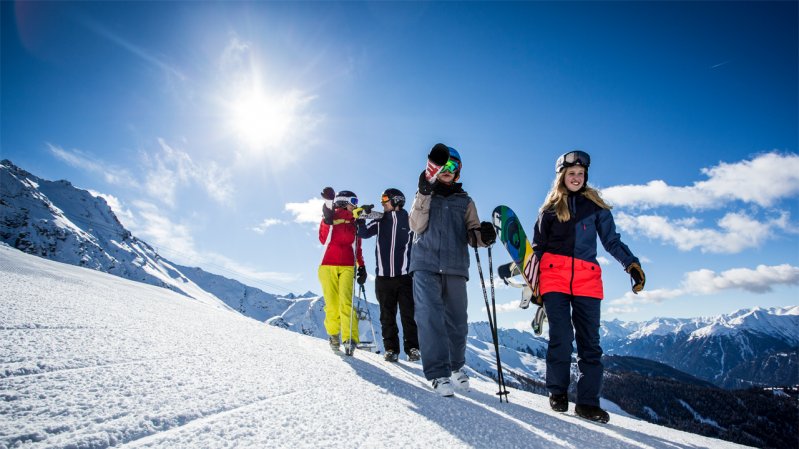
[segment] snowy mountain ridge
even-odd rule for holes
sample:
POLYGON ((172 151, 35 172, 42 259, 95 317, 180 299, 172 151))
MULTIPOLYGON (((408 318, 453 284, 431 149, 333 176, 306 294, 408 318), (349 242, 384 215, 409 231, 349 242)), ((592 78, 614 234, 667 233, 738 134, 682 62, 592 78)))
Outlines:
POLYGON ((756 307, 749 309, 741 309, 728 314, 712 317, 686 318, 656 318, 642 322, 624 322, 617 320, 602 322, 602 337, 610 339, 635 339, 673 334, 684 334, 692 338, 704 338, 712 336, 719 336, 730 335, 742 332, 749 332, 772 336, 783 339, 788 343, 799 345, 799 306, 777 307, 766 308, 756 307))
POLYGON ((67 181, 46 181, 16 166, 6 159, 0 163, 0 240, 25 252, 54 260, 109 273, 128 279, 166 288, 202 302, 236 310, 260 320, 280 314, 291 301, 229 279, 197 268, 182 267, 160 256, 152 246, 132 235, 120 222, 104 198, 75 187, 67 181))

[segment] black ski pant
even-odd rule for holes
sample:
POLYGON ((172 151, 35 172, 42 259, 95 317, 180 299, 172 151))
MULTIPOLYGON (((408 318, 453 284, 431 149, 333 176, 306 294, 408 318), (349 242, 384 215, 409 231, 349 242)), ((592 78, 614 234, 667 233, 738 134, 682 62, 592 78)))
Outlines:
POLYGON ((410 275, 402 275, 397 277, 377 276, 375 284, 376 295, 380 308, 380 320, 384 347, 386 351, 400 352, 399 337, 399 330, 396 318, 398 307, 403 331, 403 347, 406 354, 413 348, 419 348, 417 327, 414 316, 413 282, 410 275))

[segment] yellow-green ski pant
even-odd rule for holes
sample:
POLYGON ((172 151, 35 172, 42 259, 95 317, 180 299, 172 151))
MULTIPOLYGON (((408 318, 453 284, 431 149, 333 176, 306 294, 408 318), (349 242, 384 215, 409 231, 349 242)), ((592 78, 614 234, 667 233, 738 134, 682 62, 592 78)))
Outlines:
POLYGON ((322 288, 325 301, 325 317, 324 324, 328 335, 336 335, 340 333, 342 342, 349 340, 359 343, 358 321, 356 311, 352 311, 353 322, 352 327, 352 335, 350 335, 350 322, 353 294, 354 266, 340 266, 320 265, 318 275, 322 288))

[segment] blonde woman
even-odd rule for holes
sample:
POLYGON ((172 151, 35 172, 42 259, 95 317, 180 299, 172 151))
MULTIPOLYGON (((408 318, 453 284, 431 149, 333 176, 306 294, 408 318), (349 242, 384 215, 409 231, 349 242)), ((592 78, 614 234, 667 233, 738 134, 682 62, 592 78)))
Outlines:
POLYGON ((546 386, 550 393, 550 404, 553 410, 565 413, 568 409, 568 397, 572 344, 576 337, 579 374, 575 412, 579 417, 603 423, 608 422, 610 415, 600 407, 599 399, 602 385, 603 368, 599 333, 601 300, 603 296, 601 269, 597 261, 596 241, 598 236, 607 252, 619 261, 631 277, 635 294, 644 288, 645 278, 638 259, 620 239, 608 204, 604 202, 597 190, 587 185, 590 156, 582 151, 571 151, 560 156, 556 163, 556 176, 551 189, 541 209, 533 234, 533 250, 540 263, 539 286, 549 324, 549 342, 547 356, 546 386))

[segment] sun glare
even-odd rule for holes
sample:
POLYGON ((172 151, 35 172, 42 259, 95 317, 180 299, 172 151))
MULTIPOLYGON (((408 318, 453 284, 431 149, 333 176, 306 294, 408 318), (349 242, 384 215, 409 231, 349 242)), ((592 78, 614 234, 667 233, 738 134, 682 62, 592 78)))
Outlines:
POLYGON ((284 141, 291 128, 296 112, 297 105, 290 94, 278 97, 268 95, 256 89, 250 92, 241 92, 231 106, 231 126, 234 132, 241 142, 245 144, 252 150, 259 152, 277 147, 284 141))

